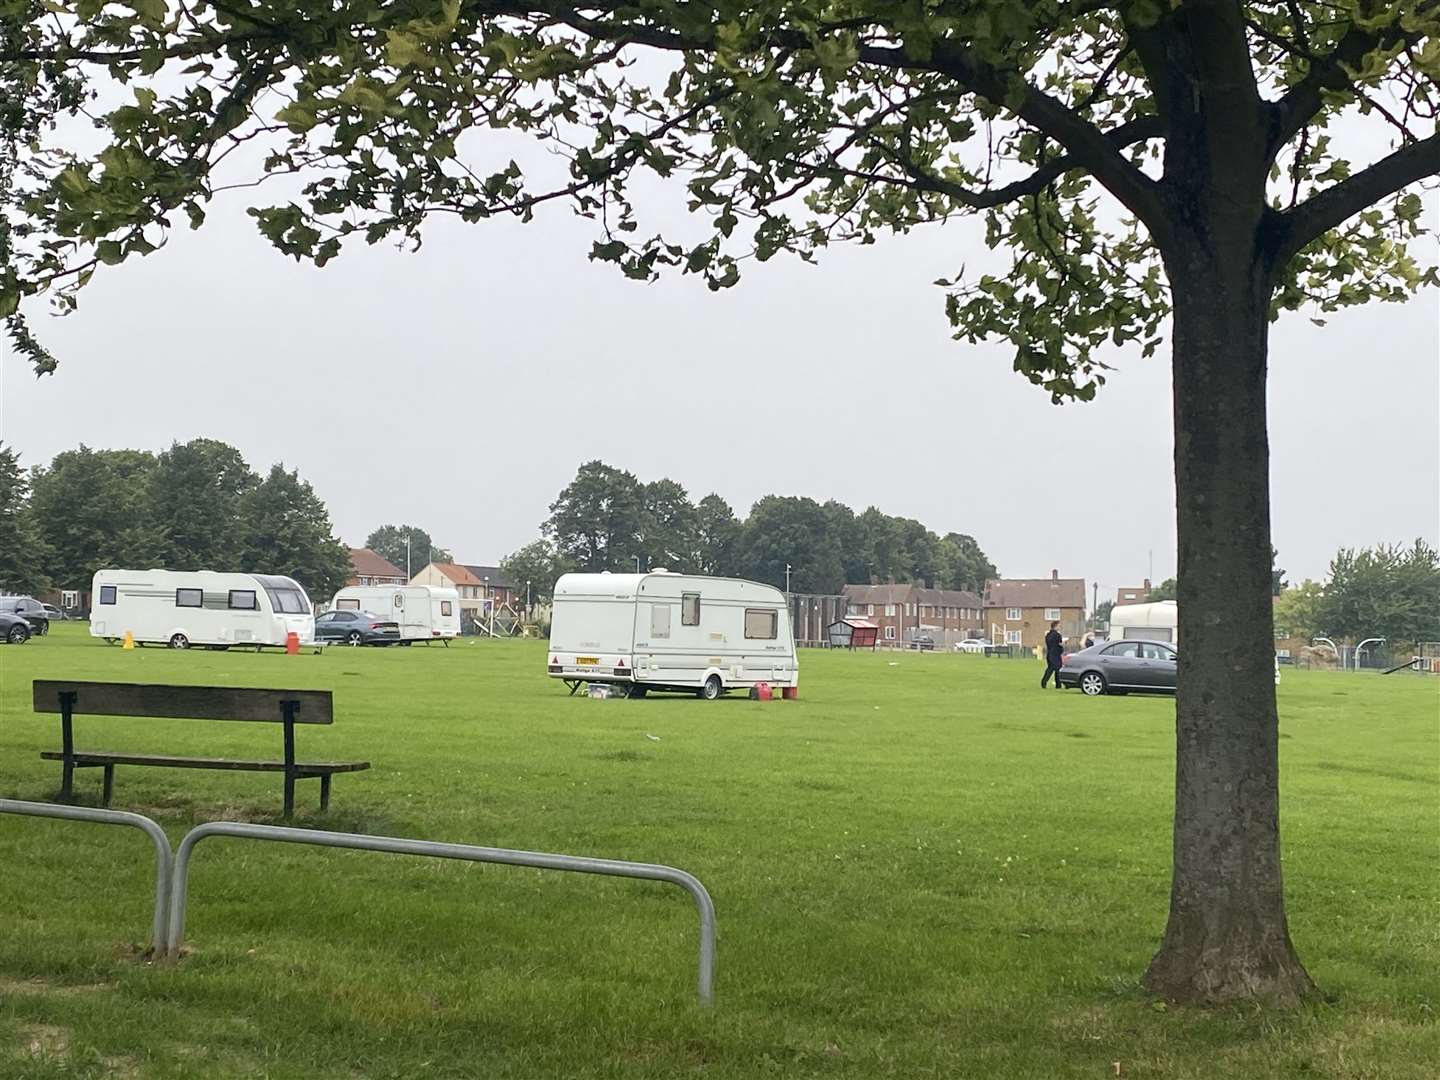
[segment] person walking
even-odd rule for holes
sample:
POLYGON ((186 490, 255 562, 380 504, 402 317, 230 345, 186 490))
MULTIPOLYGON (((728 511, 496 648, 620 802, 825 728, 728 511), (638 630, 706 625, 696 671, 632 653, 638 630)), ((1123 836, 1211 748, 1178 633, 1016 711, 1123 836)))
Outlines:
POLYGON ((1051 676, 1055 675, 1055 689, 1062 689, 1058 676, 1062 664, 1063 650, 1063 638, 1058 629, 1058 622, 1052 622, 1044 640, 1046 661, 1046 669, 1040 684, 1042 688, 1047 688, 1051 676))

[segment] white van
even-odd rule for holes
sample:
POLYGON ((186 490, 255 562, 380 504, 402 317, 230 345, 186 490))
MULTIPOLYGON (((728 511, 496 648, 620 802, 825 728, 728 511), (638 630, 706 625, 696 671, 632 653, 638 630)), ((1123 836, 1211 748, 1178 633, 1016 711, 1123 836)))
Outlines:
POLYGON ((283 576, 205 571, 186 571, 106 569, 93 575, 90 635, 117 641, 130 632, 137 643, 162 643, 179 650, 195 645, 223 648, 233 646, 285 646, 288 633, 296 633, 302 645, 314 641, 314 614, 307 594, 295 580, 283 576))
POLYGON ((447 642, 461 633, 459 595, 456 589, 423 585, 393 585, 389 586, 348 586, 335 593, 331 605, 334 610, 363 611, 397 623, 400 629, 401 642, 437 640, 447 642))
POLYGON ((772 586, 742 580, 686 575, 657 570, 644 574, 566 574, 559 579, 554 589, 548 675, 575 686, 582 682, 620 683, 631 696, 643 696, 649 689, 693 691, 705 699, 716 699, 729 688, 747 688, 763 681, 781 689, 798 687, 798 666, 785 596, 772 586))

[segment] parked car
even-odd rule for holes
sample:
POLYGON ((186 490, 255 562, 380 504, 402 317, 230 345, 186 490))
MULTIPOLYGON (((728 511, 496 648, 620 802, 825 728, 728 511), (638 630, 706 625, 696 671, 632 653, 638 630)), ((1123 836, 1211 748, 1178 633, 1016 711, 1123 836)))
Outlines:
POLYGON ((934 651, 936 643, 932 635, 928 634, 921 634, 912 639, 910 643, 910 647, 919 651, 934 651))
POLYGON ((31 597, 21 596, 0 596, 0 613, 7 613, 18 616, 25 620, 32 634, 45 635, 49 630, 49 618, 43 606, 31 597))
POLYGON ((1057 680, 1062 687, 1077 687, 1086 695, 1097 696, 1109 693, 1144 692, 1175 693, 1177 677, 1177 652, 1171 644, 1159 641, 1122 639, 1118 641, 1102 643, 1065 656, 1057 680))
POLYGON ((991 646, 991 642, 984 639, 966 639, 957 643, 954 647, 956 651, 975 654, 983 654, 987 648, 991 646))
POLYGON ((21 644, 29 640, 31 633, 30 625, 23 617, 9 612, 0 612, 0 641, 10 644, 21 644))
POLYGON ((51 604, 46 604, 42 603, 41 607, 50 621, 64 621, 70 618, 65 612, 51 604))
POLYGON ((384 620, 366 611, 330 611, 315 618, 315 641, 342 642, 353 646, 366 645, 384 646, 401 641, 399 624, 392 620, 384 620))

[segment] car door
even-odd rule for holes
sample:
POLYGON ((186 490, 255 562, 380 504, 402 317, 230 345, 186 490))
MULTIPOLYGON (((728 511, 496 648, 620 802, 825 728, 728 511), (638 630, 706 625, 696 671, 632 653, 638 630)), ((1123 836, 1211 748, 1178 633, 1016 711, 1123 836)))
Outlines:
POLYGON ((1108 685, 1120 687, 1135 687, 1143 685, 1139 642, 1123 641, 1111 645, 1102 650, 1098 658, 1098 665, 1105 678, 1108 685))
POLYGON ((1176 689, 1177 673, 1176 654, 1169 646, 1155 642, 1142 642, 1140 649, 1140 655, 1143 683, 1147 688, 1172 691, 1176 689))
POLYGON ((334 635, 336 623, 342 613, 336 612, 331 612, 317 617, 315 627, 315 635, 317 640, 328 640, 334 635))

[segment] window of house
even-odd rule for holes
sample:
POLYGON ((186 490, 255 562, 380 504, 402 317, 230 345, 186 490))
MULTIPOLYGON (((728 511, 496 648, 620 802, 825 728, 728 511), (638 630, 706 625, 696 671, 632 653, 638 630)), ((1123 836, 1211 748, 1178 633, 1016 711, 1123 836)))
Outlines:
POLYGON ((874 616, 875 612, 875 604, 866 604, 866 612, 867 616, 874 616))
POLYGON ((176 590, 176 596, 175 603, 177 607, 198 608, 203 607, 203 589, 181 588, 176 590))
POLYGON ((116 586, 112 585, 101 585, 99 592, 99 604, 104 605, 114 605, 116 602, 116 586))
POLYGON ((1045 611, 1045 619, 1048 621, 1057 621, 1061 619, 1061 610, 1058 608, 1047 608, 1045 611))
POLYGON ((228 594, 228 607, 233 610, 258 610, 258 605, 255 590, 230 590, 228 594))
POLYGON ((669 638, 671 629, 671 608, 665 604, 651 604, 651 638, 669 638))
POLYGON ((441 613, 442 617, 450 617, 453 612, 452 602, 448 600, 441 600, 441 613))
POLYGON ((356 598, 340 598, 336 603, 337 610, 359 610, 360 606, 360 601, 356 598))
POLYGON ((1022 616, 1022 612, 1020 608, 1007 608, 1006 615, 1006 620, 1020 620, 1022 616))
POLYGON ((896 613, 896 605, 892 604, 885 604, 885 615, 888 617, 893 617, 896 613))
POLYGON ((744 635, 746 639, 775 640, 778 635, 778 613, 773 610, 746 608, 744 616, 744 635))
POLYGON ((885 626, 885 636, 887 640, 894 640, 896 636, 896 630, 894 626, 885 626))
POLYGON ((698 626, 700 622, 700 594, 696 592, 682 593, 681 604, 682 626, 698 626))
POLYGON ((1005 641, 1007 645, 1019 645, 1022 643, 1021 636, 1021 631, 1017 630, 1007 630, 1005 633, 1005 641))

